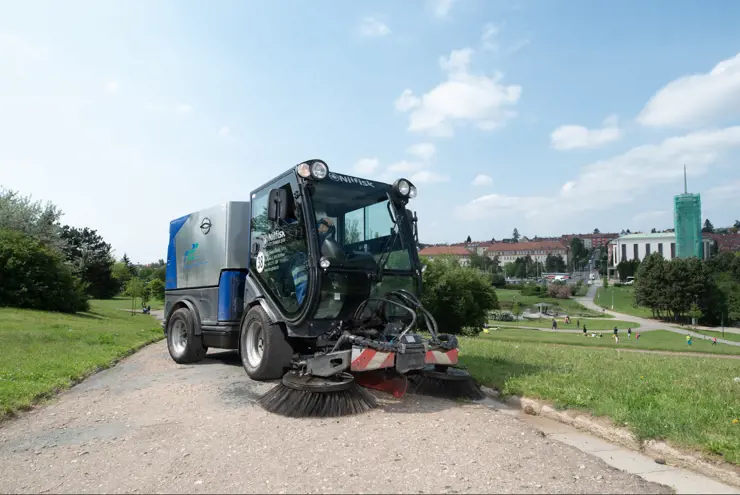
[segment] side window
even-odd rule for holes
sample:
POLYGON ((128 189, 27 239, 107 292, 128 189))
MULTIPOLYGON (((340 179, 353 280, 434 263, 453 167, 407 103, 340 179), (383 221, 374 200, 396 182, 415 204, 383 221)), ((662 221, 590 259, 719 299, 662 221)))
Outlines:
POLYGON ((251 222, 252 244, 258 244, 258 251, 252 255, 250 263, 251 270, 267 290, 271 298, 288 314, 297 312, 305 299, 308 286, 308 254, 305 225, 302 216, 299 200, 294 198, 294 187, 290 184, 271 185, 255 194, 252 199, 252 218, 251 222), (273 222, 267 218, 267 203, 270 190, 277 187, 286 189, 291 202, 288 211, 288 217, 285 221, 273 222))

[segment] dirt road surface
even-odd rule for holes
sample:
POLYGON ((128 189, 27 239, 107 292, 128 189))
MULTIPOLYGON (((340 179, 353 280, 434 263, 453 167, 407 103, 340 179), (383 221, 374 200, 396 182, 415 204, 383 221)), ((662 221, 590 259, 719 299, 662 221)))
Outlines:
POLYGON ((460 405, 455 402, 407 395, 400 402, 384 394, 380 408, 364 415, 331 420, 289 419, 267 413, 253 403, 256 397, 273 385, 249 381, 235 353, 212 351, 204 362, 187 366, 177 365, 170 359, 164 342, 158 342, 63 393, 56 401, 0 426, 0 491, 4 493, 369 493, 672 493, 669 488, 611 468, 602 461, 547 437, 510 416, 480 405, 460 405))

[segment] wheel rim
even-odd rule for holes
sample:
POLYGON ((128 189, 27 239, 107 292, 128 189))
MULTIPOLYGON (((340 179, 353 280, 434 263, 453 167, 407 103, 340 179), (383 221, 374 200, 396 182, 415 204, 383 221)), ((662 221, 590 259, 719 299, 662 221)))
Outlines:
POLYGON ((247 342, 246 351, 248 363, 252 367, 258 367, 260 364, 262 359, 264 348, 264 343, 262 327, 259 322, 253 321, 248 328, 247 333, 247 342))
POLYGON ((184 352, 186 348, 187 342, 187 332, 185 323, 181 320, 177 320, 174 324, 172 330, 172 345, 176 353, 180 354, 184 352))

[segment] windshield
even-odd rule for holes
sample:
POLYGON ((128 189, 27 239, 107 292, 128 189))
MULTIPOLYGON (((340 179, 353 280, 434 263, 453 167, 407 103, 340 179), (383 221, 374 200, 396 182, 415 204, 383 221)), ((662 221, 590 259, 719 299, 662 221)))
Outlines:
POLYGON ((320 241, 326 237, 340 246, 346 259, 341 264, 348 267, 364 265, 370 256, 376 265, 383 259, 383 270, 402 270, 407 271, 413 269, 409 249, 414 246, 410 238, 403 239, 394 223, 389 207, 388 192, 391 187, 361 187, 329 181, 317 183, 312 198, 320 241))

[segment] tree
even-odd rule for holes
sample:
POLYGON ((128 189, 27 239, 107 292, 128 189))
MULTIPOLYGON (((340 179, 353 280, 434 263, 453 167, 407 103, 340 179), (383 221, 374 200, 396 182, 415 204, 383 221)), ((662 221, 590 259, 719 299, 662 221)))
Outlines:
POLYGON ((519 301, 515 301, 512 307, 512 313, 515 317, 516 318, 517 326, 519 325, 519 321, 520 317, 523 312, 523 308, 520 302, 519 301))
POLYGON ((132 298, 132 312, 134 311, 136 304, 136 299, 142 296, 144 286, 142 282, 139 278, 135 277, 131 277, 126 285, 125 295, 126 295, 132 298))
POLYGON ((61 237, 65 242, 63 250, 67 260, 71 264, 76 275, 87 284, 89 296, 96 299, 109 299, 115 296, 120 290, 121 286, 118 281, 113 275, 113 266, 115 262, 111 254, 112 248, 96 231, 86 227, 81 229, 64 225, 61 231, 61 237))
POLYGON ((551 273, 562 273, 566 271, 566 263, 561 255, 552 255, 551 253, 546 256, 545 267, 545 271, 551 273))
POLYGON ((518 242, 520 236, 519 232, 517 228, 514 228, 512 235, 512 239, 513 238, 515 242, 518 242))
POLYGON ((651 231, 652 234, 657 233, 656 229, 654 228, 652 228, 651 231))
POLYGON ((350 219, 345 226, 345 244, 351 244, 358 243, 363 241, 359 226, 359 220, 355 219, 350 219))
POLYGON ((593 233, 596 234, 600 234, 600 230, 597 228, 595 229, 594 229, 593 233))
POLYGON ((699 320, 703 315, 702 311, 697 303, 692 303, 689 310, 688 314, 692 319, 692 324, 694 320, 697 324, 699 320))
POLYGON ((466 243, 468 243, 468 244, 472 242, 471 236, 469 234, 466 239, 466 243))
POLYGON ((571 257, 570 262, 571 266, 575 269, 576 265, 583 262, 589 258, 589 253, 582 239, 575 237, 571 239, 570 246, 571 257))
POLYGON ((71 313, 89 310, 84 283, 77 278, 64 260, 63 253, 37 238, 22 232, 5 229, 0 229, 0 302, 0 306, 4 306, 71 313))
POLYGON ((740 229, 740 220, 736 220, 734 223, 733 227, 737 229, 740 229))
POLYGON ((499 308, 497 296, 488 276, 478 270, 461 266, 453 260, 441 259, 430 260, 424 273, 422 303, 433 315, 439 326, 446 333, 459 334, 465 326, 480 331, 487 320, 488 311, 499 308))
POLYGON ((112 275, 117 282, 119 287, 124 288, 132 276, 131 269, 127 267, 125 263, 121 261, 114 264, 112 268, 112 275))
POLYGON ((713 233, 714 229, 713 225, 709 219, 705 219, 704 225, 702 229, 702 232, 709 233, 713 233))
POLYGON ((17 191, 0 188, 0 229, 6 229, 22 233, 36 239, 45 244, 59 249, 64 245, 60 235, 61 228, 59 222, 63 212, 49 201, 43 204, 39 201, 32 201, 30 197, 21 196, 17 191))
POLYGON ((165 283, 158 278, 153 278, 155 279, 150 280, 147 286, 148 286, 151 296, 159 300, 164 300, 165 292, 165 283))

